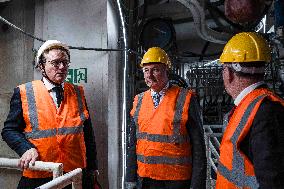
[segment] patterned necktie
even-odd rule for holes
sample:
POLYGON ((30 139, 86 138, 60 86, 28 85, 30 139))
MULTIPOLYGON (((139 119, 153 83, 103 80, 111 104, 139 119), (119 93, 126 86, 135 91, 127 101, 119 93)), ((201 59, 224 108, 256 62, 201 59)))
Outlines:
POLYGON ((57 86, 51 89, 56 93, 57 104, 58 106, 59 107, 63 99, 63 88, 61 86, 57 86))
POLYGON ((161 97, 159 93, 155 92, 153 96, 153 100, 154 106, 156 109, 157 107, 158 106, 160 101, 160 97, 161 97))

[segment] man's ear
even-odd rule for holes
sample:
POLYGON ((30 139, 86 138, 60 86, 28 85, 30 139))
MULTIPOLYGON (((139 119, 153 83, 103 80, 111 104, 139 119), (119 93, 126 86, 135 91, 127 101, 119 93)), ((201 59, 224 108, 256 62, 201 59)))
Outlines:
POLYGON ((234 72, 235 71, 232 71, 229 67, 228 72, 228 79, 229 83, 232 83, 234 80, 236 76, 234 72))
POLYGON ((41 62, 38 66, 38 69, 42 72, 44 72, 44 66, 41 62))

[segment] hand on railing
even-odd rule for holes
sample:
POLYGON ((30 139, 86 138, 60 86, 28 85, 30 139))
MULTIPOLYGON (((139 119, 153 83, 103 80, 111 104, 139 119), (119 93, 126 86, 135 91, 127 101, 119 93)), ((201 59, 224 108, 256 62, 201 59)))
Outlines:
POLYGON ((125 188, 128 189, 136 189, 137 187, 137 183, 135 182, 125 182, 125 188))
POLYGON ((38 159, 38 153, 37 149, 33 148, 32 148, 28 150, 21 156, 21 158, 19 160, 18 165, 21 169, 25 169, 28 168, 30 163, 34 166, 35 165, 35 161, 38 159))

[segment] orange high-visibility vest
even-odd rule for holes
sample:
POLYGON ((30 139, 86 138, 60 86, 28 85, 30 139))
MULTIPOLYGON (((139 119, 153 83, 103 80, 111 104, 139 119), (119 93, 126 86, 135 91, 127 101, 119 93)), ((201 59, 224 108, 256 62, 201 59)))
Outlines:
POLYGON ((136 149, 138 169, 137 172, 140 177, 146 177, 158 180, 187 180, 191 178, 192 164, 191 148, 189 136, 186 128, 186 124, 188 120, 188 111, 192 92, 175 86, 173 86, 168 89, 159 106, 155 110, 150 90, 140 94, 135 97, 134 104, 131 114, 135 121, 137 130, 136 132, 137 142, 136 149))
MULTIPOLYGON (((86 149, 84 140, 83 125, 84 121, 90 117, 86 107, 83 88, 69 83, 64 83, 64 98, 59 108, 57 109, 52 98, 41 80, 37 80, 19 86, 21 96, 23 115, 26 125, 24 132, 25 136, 31 143, 35 145, 38 151, 40 161, 63 163, 64 172, 68 172, 76 168, 86 168, 86 149)), ((30 178, 41 178, 52 177, 52 173, 43 171, 38 171, 24 170, 23 175, 30 178)))
POLYGON ((216 189, 255 189, 259 188, 259 184, 256 178, 254 170, 254 165, 248 158, 240 149, 240 145, 243 140, 249 132, 256 114, 263 100, 267 98, 272 101, 280 102, 284 107, 284 102, 281 98, 277 96, 267 89, 255 89, 244 98, 237 107, 234 112, 230 119, 223 136, 220 148, 220 156, 218 168, 216 185, 216 189))

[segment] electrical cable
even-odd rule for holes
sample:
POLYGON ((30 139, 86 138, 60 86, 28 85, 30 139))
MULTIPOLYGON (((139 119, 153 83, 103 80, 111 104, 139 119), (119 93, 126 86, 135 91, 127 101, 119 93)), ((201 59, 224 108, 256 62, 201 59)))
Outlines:
MULTIPOLYGON (((47 41, 46 40, 39 38, 27 32, 26 32, 20 28, 10 22, 1 16, 0 17, 0 21, 4 22, 5 23, 13 28, 30 37, 39 41, 43 42, 47 41)), ((121 49, 109 49, 99 48, 95 48, 81 47, 69 46, 70 49, 85 50, 103 51, 127 51, 129 50, 121 49)), ((133 51, 132 49, 131 51, 133 51)))

